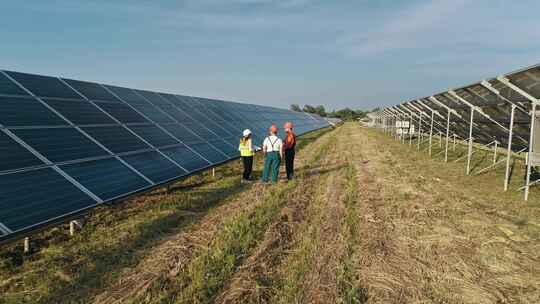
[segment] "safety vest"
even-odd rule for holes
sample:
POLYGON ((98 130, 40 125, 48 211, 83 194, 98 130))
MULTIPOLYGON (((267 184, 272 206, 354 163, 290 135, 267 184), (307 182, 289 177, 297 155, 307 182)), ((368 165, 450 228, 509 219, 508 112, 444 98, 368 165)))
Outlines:
POLYGON ((246 157, 253 156, 254 154, 254 153, 250 148, 250 146, 251 140, 245 140, 241 139, 240 142, 239 148, 240 152, 240 154, 242 157, 246 157))

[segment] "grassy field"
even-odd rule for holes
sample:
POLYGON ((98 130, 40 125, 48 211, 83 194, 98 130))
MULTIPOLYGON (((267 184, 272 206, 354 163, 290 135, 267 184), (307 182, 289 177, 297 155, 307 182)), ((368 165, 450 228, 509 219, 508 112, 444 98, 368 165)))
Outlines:
MULTIPOLYGON (((100 208, 91 214, 83 230, 70 238, 64 225, 33 237, 34 252, 23 256, 20 242, 0 249, 0 303, 538 303, 540 298, 540 191, 533 189, 528 203, 523 201, 521 192, 515 191, 523 182, 523 165, 518 160, 513 166, 510 191, 502 192, 504 167, 475 176, 465 176, 465 161, 452 162, 466 152, 460 144, 450 153, 450 163, 443 163, 440 145, 435 143, 433 160, 424 152, 416 152, 416 145, 403 145, 376 130, 362 128, 353 122, 335 129, 318 131, 303 137, 299 145, 296 181, 274 185, 240 184, 240 164, 236 162, 218 168, 216 179, 207 173, 192 177, 175 185, 171 194, 162 189, 112 207, 100 208)), ((493 161, 489 151, 480 150, 474 154, 473 167, 476 172, 493 161)), ((260 175, 260 158, 256 165, 256 176, 260 175)))

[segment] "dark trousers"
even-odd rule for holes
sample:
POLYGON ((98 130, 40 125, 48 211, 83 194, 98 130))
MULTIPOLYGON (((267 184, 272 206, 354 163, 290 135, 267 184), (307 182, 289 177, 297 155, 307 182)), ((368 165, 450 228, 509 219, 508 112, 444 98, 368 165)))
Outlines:
POLYGON ((253 156, 243 156, 242 159, 244 169, 243 174, 243 179, 248 180, 249 180, 252 173, 253 161, 253 156))
POLYGON ((295 150, 293 149, 286 149, 284 154, 285 158, 285 163, 287 179, 291 180, 294 176, 294 166, 295 150))

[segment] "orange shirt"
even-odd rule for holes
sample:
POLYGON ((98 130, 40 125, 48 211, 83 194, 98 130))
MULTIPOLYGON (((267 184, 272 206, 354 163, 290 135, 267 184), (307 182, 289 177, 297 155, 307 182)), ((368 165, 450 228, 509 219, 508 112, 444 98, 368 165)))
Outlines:
POLYGON ((288 150, 290 149, 294 149, 296 144, 296 135, 292 132, 288 132, 284 140, 284 149, 288 150))

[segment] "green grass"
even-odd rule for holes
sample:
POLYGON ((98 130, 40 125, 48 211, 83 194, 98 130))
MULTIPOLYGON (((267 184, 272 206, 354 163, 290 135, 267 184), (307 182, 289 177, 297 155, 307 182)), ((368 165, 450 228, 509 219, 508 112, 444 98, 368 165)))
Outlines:
MULTIPOLYGON (((314 195, 314 201, 309 205, 307 215, 310 219, 308 222, 304 223, 304 227, 300 229, 299 238, 293 249, 284 260, 287 265, 285 274, 276 279, 274 289, 274 297, 273 302, 280 303, 295 303, 299 302, 302 295, 303 282, 308 272, 312 269, 318 243, 321 223, 324 203, 324 192, 326 188, 327 180, 330 174, 326 173, 320 176, 314 195)), ((314 159, 314 163, 320 163, 321 159, 333 145, 334 147, 337 142, 337 135, 331 137, 321 148, 321 153, 317 153, 314 159)))
POLYGON ((356 251, 359 242, 358 237, 359 216, 358 201, 359 197, 356 170, 353 164, 349 162, 345 172, 346 177, 345 200, 346 214, 342 230, 344 236, 346 247, 346 255, 339 271, 339 299, 340 303, 365 303, 367 300, 366 290, 359 285, 357 274, 357 262, 354 258, 356 254, 362 254, 356 251))
POLYGON ((289 195, 297 185, 303 181, 306 172, 312 164, 316 164, 320 158, 326 151, 328 144, 320 148, 299 173, 296 180, 283 185, 273 185, 266 189, 262 200, 254 211, 242 213, 226 224, 211 247, 207 248, 189 263, 184 272, 177 278, 175 283, 169 284, 166 291, 159 296, 162 302, 191 303, 209 303, 224 284, 229 280, 245 257, 249 255, 262 239, 267 228, 279 213, 281 209, 288 201, 289 195))

